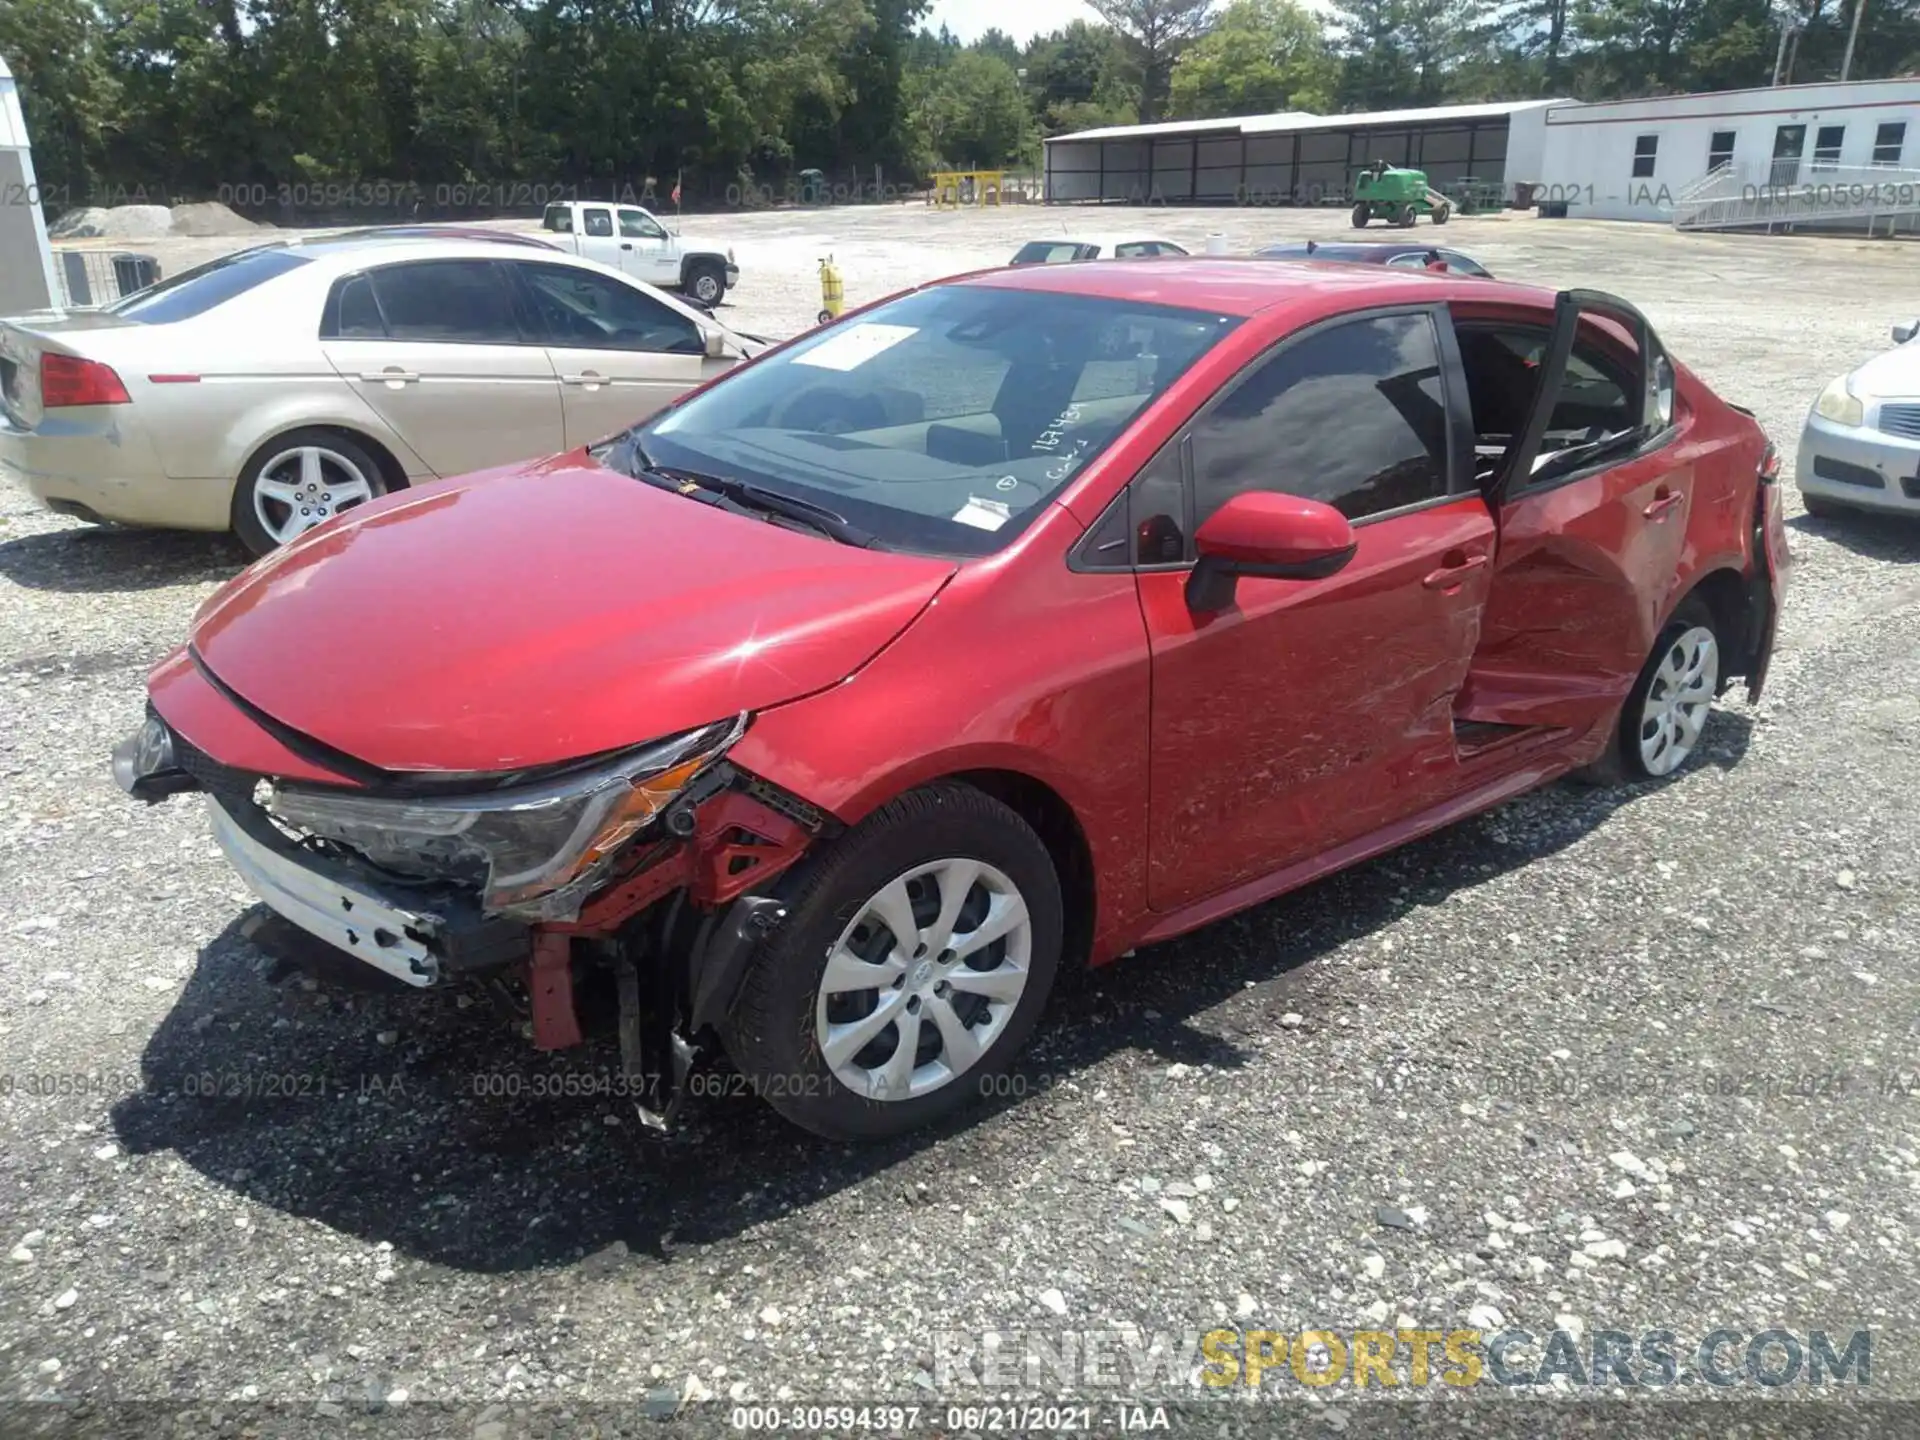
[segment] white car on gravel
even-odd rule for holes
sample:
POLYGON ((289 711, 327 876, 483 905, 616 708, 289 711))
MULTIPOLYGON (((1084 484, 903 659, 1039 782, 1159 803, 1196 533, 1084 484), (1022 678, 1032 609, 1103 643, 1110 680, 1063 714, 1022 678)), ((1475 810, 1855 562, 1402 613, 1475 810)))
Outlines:
POLYGON ((1920 514, 1920 339, 1920 321, 1893 327, 1895 347, 1831 382, 1819 396, 1805 422, 1799 446, 1796 475, 1806 509, 1816 516, 1859 510, 1920 514))

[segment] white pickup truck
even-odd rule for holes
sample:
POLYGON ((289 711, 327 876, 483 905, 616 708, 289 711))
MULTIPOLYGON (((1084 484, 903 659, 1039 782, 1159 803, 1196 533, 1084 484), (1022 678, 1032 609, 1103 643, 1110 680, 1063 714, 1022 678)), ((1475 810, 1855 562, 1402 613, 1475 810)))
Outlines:
POLYGON ((562 202, 548 205, 543 215, 543 228, 557 245, 660 288, 680 290, 704 306, 711 308, 738 282, 739 272, 731 249, 673 233, 651 213, 639 206, 589 202, 562 202))

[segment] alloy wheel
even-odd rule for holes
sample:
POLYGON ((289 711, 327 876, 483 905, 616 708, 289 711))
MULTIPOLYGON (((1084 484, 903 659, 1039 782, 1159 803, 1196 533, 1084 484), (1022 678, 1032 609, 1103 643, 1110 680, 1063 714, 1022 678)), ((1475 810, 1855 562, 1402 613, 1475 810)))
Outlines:
POLYGON ((1672 773, 1689 758, 1697 744, 1716 693, 1718 677, 1718 648, 1713 631, 1695 624, 1673 638, 1653 676, 1643 703, 1638 734, 1641 760, 1649 774, 1658 776, 1672 773))
POLYGON ((854 1093, 883 1102, 916 1098, 946 1086, 982 1059, 1005 1031, 1027 986, 1032 956, 1033 926, 1026 901, 1010 878, 992 865, 970 858, 947 858, 920 865, 896 877, 862 904, 829 951, 816 1002, 816 1042, 835 1079, 854 1093))
POLYGON ((260 470, 253 485, 254 516, 276 544, 284 544, 340 512, 373 498, 381 492, 357 462, 334 450, 310 445, 287 450, 269 460, 260 470))

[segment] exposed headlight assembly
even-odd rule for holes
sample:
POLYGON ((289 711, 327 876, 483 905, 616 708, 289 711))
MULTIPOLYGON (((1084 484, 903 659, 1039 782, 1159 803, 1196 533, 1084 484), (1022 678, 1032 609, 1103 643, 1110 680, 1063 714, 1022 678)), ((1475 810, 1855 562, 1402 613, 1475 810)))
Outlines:
POLYGON ((1864 425, 1864 404, 1853 392, 1845 375, 1832 381, 1821 394, 1814 407, 1817 414, 1835 423, 1852 427, 1864 425))
POLYGON ((605 873, 618 849, 666 809, 695 777, 721 757, 746 729, 746 714, 621 755, 605 765, 558 779, 468 796, 395 799, 275 786, 267 800, 268 811, 285 825, 344 844, 376 864, 410 875, 468 882, 482 889, 484 910, 530 921, 571 919, 605 873))

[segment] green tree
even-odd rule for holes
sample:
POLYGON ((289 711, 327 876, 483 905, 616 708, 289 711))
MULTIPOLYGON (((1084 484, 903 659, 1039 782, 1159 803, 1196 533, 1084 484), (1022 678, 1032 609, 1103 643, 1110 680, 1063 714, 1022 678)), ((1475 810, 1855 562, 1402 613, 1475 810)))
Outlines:
POLYGON ((1027 84, 1038 120, 1046 134, 1055 134, 1100 126, 1134 123, 1138 119, 1137 97, 1122 73, 1125 67, 1118 37, 1110 28, 1084 21, 1076 21, 1051 35, 1035 37, 1026 53, 1027 84))
POLYGON ((1209 27, 1214 0, 1087 0, 1091 6, 1123 40, 1138 79, 1138 113, 1143 124, 1158 119, 1165 101, 1172 66, 1182 49, 1209 27))
POLYGON ((1297 110, 1321 112, 1331 108, 1340 73, 1318 16, 1291 0, 1233 0, 1215 27, 1186 50, 1173 65, 1168 113, 1177 118, 1206 118, 1297 110))
POLYGON ((1032 118, 1014 68, 998 57, 965 49, 941 67, 911 74, 914 120, 922 138, 923 156, 929 164, 943 163, 963 167, 989 168, 1030 158, 1036 134, 1032 118))

